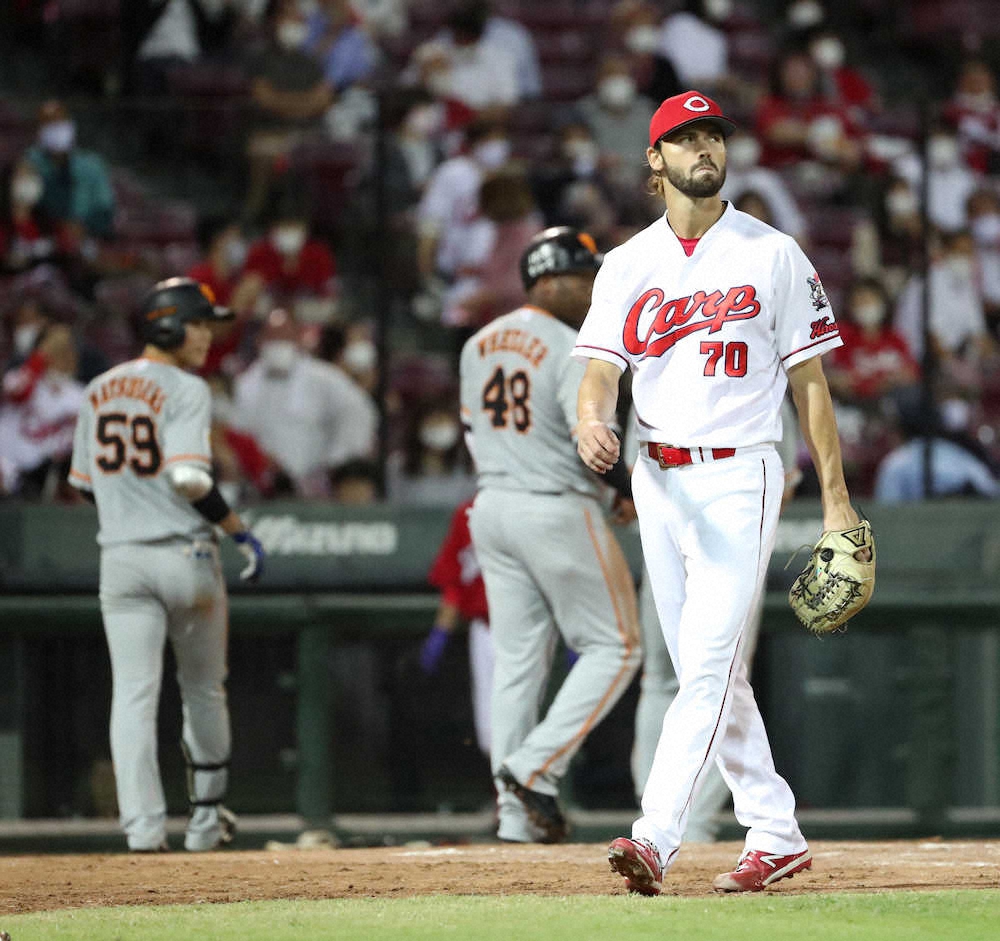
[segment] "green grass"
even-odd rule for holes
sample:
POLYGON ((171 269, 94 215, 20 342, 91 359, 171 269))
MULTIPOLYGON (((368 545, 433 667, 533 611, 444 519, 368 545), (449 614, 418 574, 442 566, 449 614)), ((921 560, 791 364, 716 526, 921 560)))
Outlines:
POLYGON ((0 917, 0 927, 10 933, 13 941, 202 941, 285 941, 438 939, 473 939, 477 941, 562 941, 666 939, 717 941, 832 941, 838 939, 873 941, 994 941, 1000 930, 1000 890, 920 893, 777 895, 675 899, 671 898, 490 896, 268 902, 194 906, 81 909, 0 917))

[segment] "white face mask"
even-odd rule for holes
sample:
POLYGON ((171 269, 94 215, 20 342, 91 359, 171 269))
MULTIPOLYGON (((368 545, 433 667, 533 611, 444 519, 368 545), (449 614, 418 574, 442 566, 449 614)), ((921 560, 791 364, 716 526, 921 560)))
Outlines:
POLYGON ((977 111, 990 111, 996 104, 996 98, 994 94, 988 91, 974 93, 961 93, 956 97, 962 106, 977 111))
POLYGON ((805 29, 822 21, 824 17, 823 7, 815 0, 799 0, 787 9, 787 16, 789 23, 799 29, 805 29))
POLYGON ((306 241, 306 230, 300 226, 282 226, 275 229, 272 234, 272 243, 277 250, 284 255, 295 255, 302 249, 306 241))
POLYGON ((75 123, 69 120, 46 123, 39 130, 39 143, 44 150, 55 153, 66 153, 73 148, 75 141, 75 123))
POLYGON ((40 199, 43 193, 44 185, 41 179, 36 174, 21 174, 13 181, 11 189, 12 200, 17 204, 24 206, 34 206, 40 199))
POLYGON ((911 215, 917 211, 918 207, 918 201, 916 195, 908 189, 900 189, 893 190, 886 195, 886 209, 891 216, 906 216, 911 215))
POLYGON ((704 11, 706 16, 715 22, 723 22, 729 18, 732 12, 733 6, 732 0, 704 0, 704 11))
POLYGON ((376 365, 377 357, 377 350, 374 343, 368 340, 356 340, 347 344, 342 355, 343 364, 350 371, 356 373, 363 373, 368 371, 376 365))
POLYGON ((860 326, 864 328, 871 329, 879 327, 883 323, 884 313, 884 307, 880 302, 861 304, 853 310, 854 321, 860 326))
POLYGON ((299 50, 305 42, 308 35, 308 26, 305 22, 298 20, 286 20, 277 26, 276 37, 279 45, 286 50, 299 50))
POLYGON ((444 106, 427 104, 416 107, 409 112, 405 124, 406 129, 409 134, 418 138, 425 139, 434 135, 442 129, 444 120, 444 106))
POLYGON ((970 225, 971 231, 976 242, 981 244, 992 245, 1000 240, 1000 213, 988 213, 972 219, 970 225))
POLYGON ((563 153, 573 164, 574 173, 579 176, 590 176, 596 171, 600 154, 596 142, 586 138, 575 138, 565 142, 563 146, 563 153))
POLYGON ((613 110, 623 110, 632 104, 636 96, 636 88, 635 81, 629 75, 614 75, 602 80, 598 85, 597 92, 599 100, 607 107, 613 110))
POLYGON ((973 275, 973 263, 971 258, 965 255, 953 255, 947 257, 945 261, 949 272, 954 278, 965 280, 971 279, 973 275))
POLYGON ((421 426, 419 434, 420 444, 429 449, 443 452, 448 451, 458 442, 460 431, 458 424, 453 422, 437 422, 421 426))
POLYGON ((225 250, 225 258, 228 265, 233 269, 238 269, 242 267, 246 259, 248 251, 246 244, 242 239, 232 239, 226 243, 225 250))
POLYGON ((737 170, 745 170, 757 165, 760 155, 760 145, 755 138, 743 136, 726 144, 727 164, 737 170))
POLYGON ((971 415, 972 409, 968 401, 961 399, 949 399, 942 402, 940 406, 941 421, 946 429, 953 432, 967 429, 971 415))
POLYGON ((259 355, 268 373, 286 374, 290 371, 298 353, 297 343, 289 340, 272 340, 261 344, 259 355))
POLYGON ((625 36, 625 45, 632 52, 636 54, 648 54, 656 51, 659 45, 659 29, 650 24, 633 27, 625 36))
POLYGON ((931 139, 928 150, 928 157, 932 167, 939 170, 948 169, 956 165, 959 157, 959 151, 957 142, 954 138, 945 136, 937 136, 931 139))
POLYGON ((473 150, 473 156, 477 163, 487 169, 495 169, 503 165, 509 159, 511 148, 510 141, 505 138, 493 138, 477 145, 473 150))
POLYGON ((842 67, 845 57, 845 48, 841 41, 834 37, 825 37, 814 42, 810 51, 815 62, 824 69, 836 69, 842 67))
POLYGON ((27 324, 19 326, 15 329, 13 337, 14 349, 19 356, 27 356, 32 350, 41 330, 40 326, 33 324, 27 324))

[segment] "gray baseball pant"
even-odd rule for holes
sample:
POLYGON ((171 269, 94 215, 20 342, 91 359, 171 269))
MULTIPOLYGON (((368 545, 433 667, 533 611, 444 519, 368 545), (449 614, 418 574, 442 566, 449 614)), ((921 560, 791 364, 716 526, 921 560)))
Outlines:
POLYGON ((220 829, 217 804, 226 792, 231 742, 230 725, 225 687, 228 603, 216 544, 173 538, 155 543, 130 543, 102 549, 100 572, 100 601, 112 668, 112 698, 110 734, 121 822, 130 850, 153 850, 165 841, 166 806, 157 759, 157 714, 162 677, 164 645, 168 637, 174 650, 183 708, 182 741, 188 763, 188 788, 194 809, 186 831, 185 848, 193 850, 209 849, 219 841, 220 829))

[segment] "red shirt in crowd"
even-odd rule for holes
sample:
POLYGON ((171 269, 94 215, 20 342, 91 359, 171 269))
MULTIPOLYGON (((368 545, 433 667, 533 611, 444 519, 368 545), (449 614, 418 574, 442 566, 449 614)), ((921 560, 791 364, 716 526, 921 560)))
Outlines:
POLYGON ((291 295, 301 292, 307 292, 320 296, 332 294, 332 280, 336 271, 334 256, 326 245, 318 241, 307 241, 300 251, 297 262, 288 270, 284 258, 269 240, 265 238, 257 241, 251 246, 244 271, 258 273, 272 290, 291 295))
POLYGON ((755 120, 757 136, 761 143, 762 150, 760 164, 770 167, 784 167, 814 156, 806 145, 776 144, 769 140, 770 131, 776 125, 786 120, 797 120, 807 124, 820 117, 837 117, 841 122, 847 137, 854 138, 859 137, 859 130, 844 107, 821 96, 816 96, 803 101, 797 101, 785 97, 772 95, 763 98, 758 107, 755 120))
POLYGON ((485 588, 480 568, 474 553, 468 521, 468 512, 472 505, 471 500, 460 505, 453 514, 448 531, 429 574, 429 582, 442 591, 442 602, 456 607, 466 620, 488 619, 488 609, 485 588))
POLYGON ((959 95, 946 106, 943 115, 946 121, 955 128, 962 143, 966 162, 971 169, 985 174, 990 168, 990 151, 1000 152, 1000 104, 984 109, 973 107, 963 103, 959 95))
POLYGON ((846 321, 840 323, 840 334, 845 344, 831 353, 831 366, 846 373, 850 380, 852 393, 860 398, 874 398, 883 393, 886 380, 903 372, 909 372, 915 379, 919 371, 918 367, 903 337, 891 327, 883 327, 879 333, 873 336, 867 334, 854 324, 846 321))

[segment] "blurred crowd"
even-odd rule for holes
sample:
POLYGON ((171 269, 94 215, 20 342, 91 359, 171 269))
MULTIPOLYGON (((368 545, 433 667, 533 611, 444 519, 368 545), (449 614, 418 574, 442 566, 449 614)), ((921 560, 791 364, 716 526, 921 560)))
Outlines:
POLYGON ((72 499, 63 481, 83 385, 101 370, 138 353, 133 318, 142 294, 160 277, 186 273, 206 283, 238 317, 217 339, 204 372, 213 393, 213 450, 222 487, 236 502, 292 496, 362 504, 380 499, 455 507, 475 490, 457 411, 457 352, 470 333, 524 300, 516 263, 527 241, 545 225, 578 225, 606 251, 655 219, 663 205, 646 190, 645 143, 650 116, 661 99, 690 87, 716 97, 741 128, 729 141, 725 198, 797 239, 818 268, 847 342, 827 360, 852 493, 890 501, 923 497, 921 438, 933 438, 936 493, 996 495, 1000 442, 1000 72, 986 42, 946 16, 949 2, 867 0, 850 13, 818 0, 550 0, 132 0, 127 4, 16 1, 12 56, 49 55, 51 86, 30 98, 0 89, 0 265, 0 495, 39 500, 72 499), (84 137, 76 110, 106 100, 142 104, 125 109, 146 158, 160 154, 178 178, 212 146, 225 147, 225 177, 240 182, 231 206, 220 213, 148 184, 138 168, 112 160, 84 137), (923 27, 942 51, 928 80, 935 97, 923 123, 916 96, 894 87, 869 38, 902 18, 923 27), (920 390, 927 364, 934 366, 930 397, 920 390))

